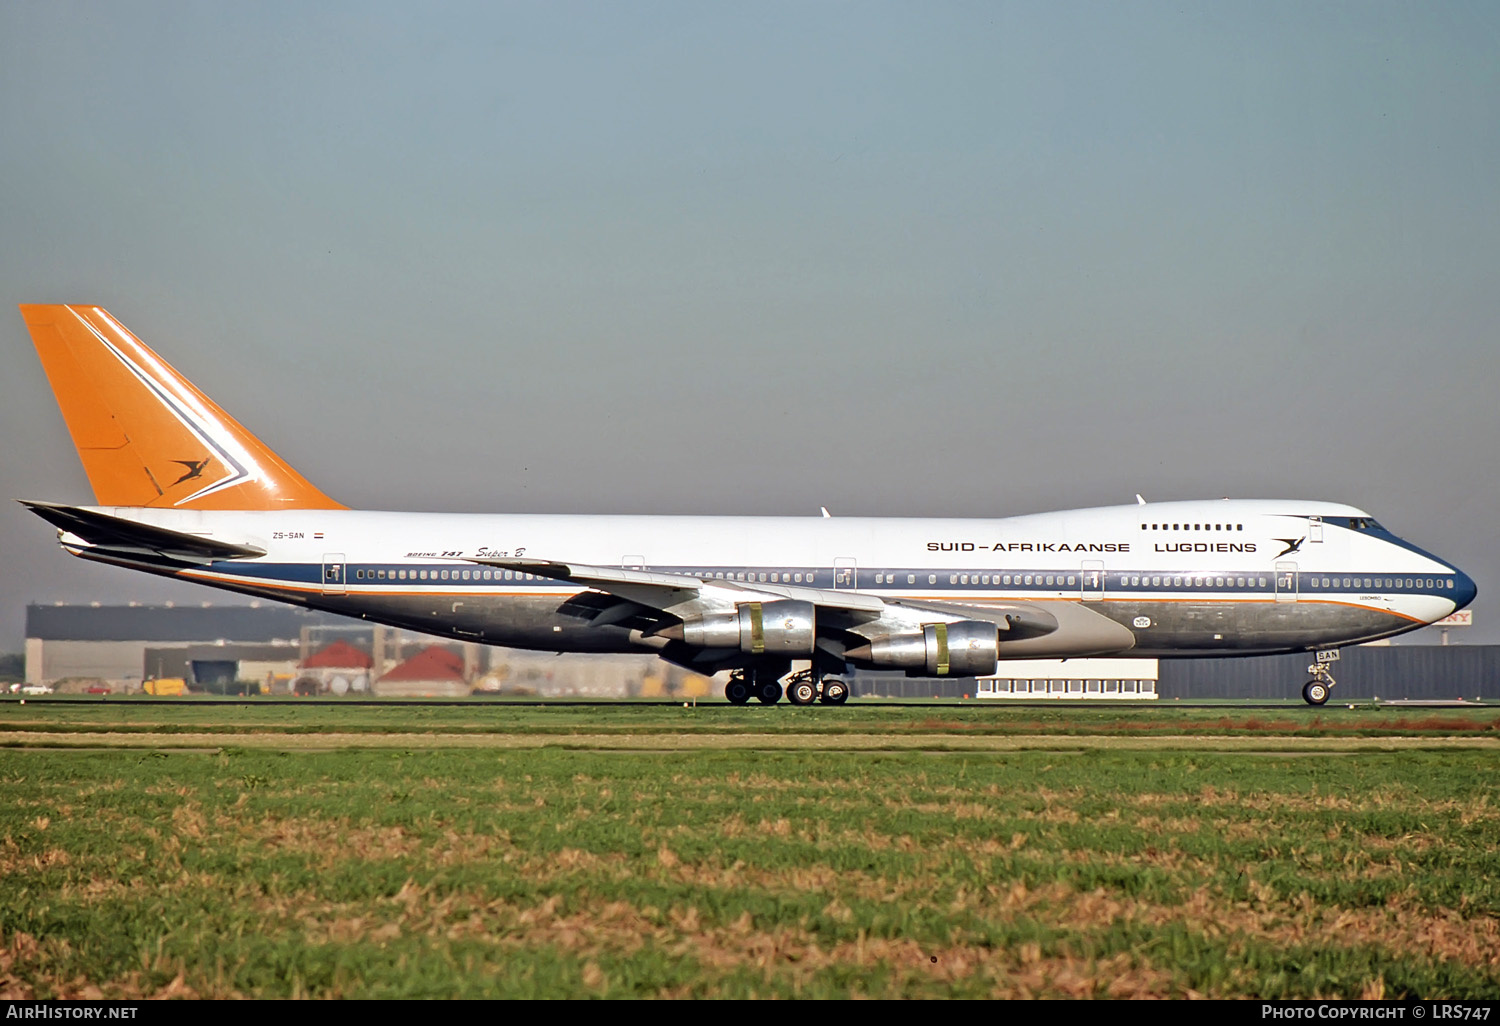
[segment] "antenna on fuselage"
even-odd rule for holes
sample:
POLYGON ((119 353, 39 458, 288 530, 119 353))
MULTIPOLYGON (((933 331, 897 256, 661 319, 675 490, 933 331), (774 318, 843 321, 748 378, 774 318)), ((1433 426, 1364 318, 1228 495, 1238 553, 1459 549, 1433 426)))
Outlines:
POLYGON ((822 518, 831 518, 832 516, 826 506, 820 506, 820 510, 822 518))
POLYGON ((1147 504, 1145 499, 1143 498, 1141 494, 1137 493, 1135 497, 1137 501, 1138 505, 1143 505, 1147 504))

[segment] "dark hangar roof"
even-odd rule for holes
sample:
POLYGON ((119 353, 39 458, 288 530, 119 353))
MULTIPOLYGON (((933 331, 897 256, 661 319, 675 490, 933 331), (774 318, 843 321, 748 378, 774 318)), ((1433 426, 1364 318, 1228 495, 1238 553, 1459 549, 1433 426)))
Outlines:
POLYGON ((205 642, 218 641, 260 643, 298 640, 303 627, 353 627, 363 622, 323 613, 312 613, 280 604, 259 606, 239 605, 185 606, 146 605, 112 606, 31 604, 27 606, 26 637, 46 640, 180 642, 205 642))

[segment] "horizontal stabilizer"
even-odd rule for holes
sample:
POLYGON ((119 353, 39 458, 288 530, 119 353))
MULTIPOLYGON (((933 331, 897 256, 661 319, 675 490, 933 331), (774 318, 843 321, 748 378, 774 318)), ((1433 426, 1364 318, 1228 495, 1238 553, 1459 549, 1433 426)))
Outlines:
POLYGON ((267 553, 259 547, 224 542, 205 537, 142 524, 89 509, 45 502, 21 500, 23 505, 64 532, 74 535, 89 545, 112 550, 153 552, 168 557, 198 561, 260 557, 267 553))

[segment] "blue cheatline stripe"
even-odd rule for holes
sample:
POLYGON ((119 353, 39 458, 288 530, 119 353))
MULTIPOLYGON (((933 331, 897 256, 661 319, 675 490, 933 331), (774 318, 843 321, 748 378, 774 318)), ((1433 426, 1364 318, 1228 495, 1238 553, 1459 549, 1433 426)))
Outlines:
MULTIPOLYGON (((1080 570, 961 570, 921 568, 859 568, 857 578, 858 590, 969 593, 1041 594, 1071 596, 1081 594, 1080 570)), ((503 589, 520 585, 552 587, 587 587, 550 578, 513 572, 510 581, 498 570, 454 568, 452 564, 376 564, 352 563, 344 565, 344 587, 387 586, 439 590, 456 586, 503 589)), ((1133 596, 1217 594, 1276 594, 1273 571, 1189 572, 1156 570, 1124 573, 1107 570, 1103 593, 1110 596, 1133 596)), ((1307 597, 1350 593, 1433 594, 1453 598, 1459 585, 1454 574, 1397 577, 1376 571, 1325 573, 1306 571, 1297 573, 1296 592, 1307 597)), ((823 588, 834 587, 834 569, 652 566, 644 569, 736 583, 764 583, 823 588)), ((207 569, 220 574, 271 584, 322 585, 323 563, 266 563, 232 560, 213 563, 207 569)))

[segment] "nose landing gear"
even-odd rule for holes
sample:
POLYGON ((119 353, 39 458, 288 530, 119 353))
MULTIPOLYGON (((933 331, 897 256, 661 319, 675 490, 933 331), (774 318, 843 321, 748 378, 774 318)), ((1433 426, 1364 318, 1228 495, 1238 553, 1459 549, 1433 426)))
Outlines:
POLYGON ((1331 688, 1335 686, 1336 682, 1329 668, 1330 663, 1340 658, 1338 650, 1330 650, 1317 652, 1315 663, 1308 667, 1308 672, 1314 677, 1303 686, 1302 695, 1304 701, 1313 706, 1323 706, 1329 700, 1331 688))
POLYGON ((1309 681, 1303 686, 1302 693, 1305 702, 1313 706, 1323 706, 1329 699, 1329 686, 1320 680, 1315 679, 1309 681))

